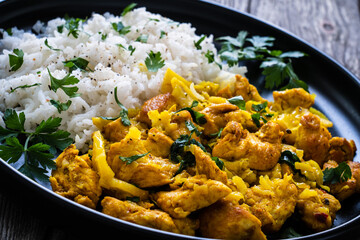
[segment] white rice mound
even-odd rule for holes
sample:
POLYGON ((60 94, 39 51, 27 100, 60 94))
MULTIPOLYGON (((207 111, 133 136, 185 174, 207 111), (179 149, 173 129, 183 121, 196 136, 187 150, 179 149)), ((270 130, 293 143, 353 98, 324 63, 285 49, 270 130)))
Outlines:
MULTIPOLYGON (((54 19, 45 24, 37 22, 32 29, 40 34, 35 34, 12 28, 13 35, 9 36, 3 29, 4 38, 0 40, 0 114, 1 118, 6 109, 11 108, 26 115, 25 129, 29 131, 34 130, 37 124, 51 117, 62 117, 61 129, 68 131, 74 139, 77 147, 81 150, 87 149, 91 139, 91 133, 97 129, 92 123, 92 117, 100 116, 117 117, 120 110, 114 99, 114 88, 117 87, 119 101, 128 108, 140 107, 143 102, 158 94, 166 69, 170 68, 185 78, 196 83, 206 80, 213 81, 221 72, 218 66, 214 63, 209 64, 204 54, 209 50, 217 54, 213 43, 212 36, 207 37, 201 44, 202 49, 197 50, 194 43, 202 37, 195 34, 195 29, 190 24, 175 22, 159 15, 147 12, 145 8, 138 8, 128 13, 123 17, 115 16, 108 13, 101 15, 94 13, 86 22, 81 24, 78 39, 68 35, 68 31, 65 27, 62 33, 57 32, 57 27, 65 23, 65 19, 59 18, 54 19), (50 80, 47 68, 55 78, 61 79, 68 74, 68 68, 64 67, 64 62, 76 57, 80 57, 89 61, 89 66, 94 72, 87 72, 76 70, 71 73, 81 81, 76 85, 79 89, 80 97, 70 98, 59 88, 56 93, 50 89, 50 80), (145 60, 150 52, 159 52, 166 65, 156 72, 149 72, 146 67, 145 60), (10 72, 9 56, 16 47, 24 52, 24 62, 19 70, 10 72), (62 102, 73 101, 68 110, 59 114, 56 108, 50 103, 51 99, 62 102), (131 26, 131 31, 125 35, 121 35, 113 29, 112 24, 120 21, 126 26, 131 26), (11 93, 12 89, 24 85, 31 85, 39 82, 42 85, 29 88, 18 89, 11 93), (140 35, 148 35, 147 43, 135 41, 140 35), (127 48, 131 45, 136 49, 131 56, 129 51, 119 46, 119 44, 127 48), (45 38, 49 45, 62 51, 54 51, 45 46, 45 38), (162 30, 166 34, 160 39, 162 30), (106 40, 101 38, 107 33, 106 40)), ((242 68, 224 69, 239 73, 245 73, 242 68)), ((0 119, 0 125, 4 126, 4 122, 0 119)))

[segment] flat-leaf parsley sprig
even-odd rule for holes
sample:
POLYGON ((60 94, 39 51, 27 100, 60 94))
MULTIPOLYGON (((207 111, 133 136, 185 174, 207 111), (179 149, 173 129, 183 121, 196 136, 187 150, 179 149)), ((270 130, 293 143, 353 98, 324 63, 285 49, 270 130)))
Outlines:
POLYGON ((5 128, 0 126, 0 143, 6 140, 0 147, 0 158, 11 164, 19 162, 22 156, 24 156, 22 164, 17 170, 32 179, 38 181, 48 181, 48 177, 46 174, 50 168, 55 170, 56 166, 53 160, 57 151, 58 150, 62 151, 74 141, 69 137, 70 133, 62 130, 58 130, 62 119, 60 118, 53 118, 51 117, 45 121, 42 121, 36 128, 34 132, 26 132, 24 126, 26 119, 25 114, 22 112, 18 114, 14 109, 7 109, 4 113, 3 120, 5 124, 5 128))
POLYGON ((283 52, 280 50, 274 50, 270 49, 274 44, 275 38, 264 36, 256 36, 248 37, 248 32, 244 31, 240 31, 236 37, 226 36, 215 39, 221 44, 221 48, 219 52, 220 59, 225 62, 231 67, 237 65, 241 61, 259 61, 261 62, 260 66, 263 70, 262 74, 265 75, 265 88, 269 89, 273 89, 281 87, 281 89, 297 88, 299 87, 308 91, 308 87, 306 83, 299 79, 299 77, 294 72, 291 59, 294 58, 298 58, 306 56, 304 52, 296 51, 283 52))

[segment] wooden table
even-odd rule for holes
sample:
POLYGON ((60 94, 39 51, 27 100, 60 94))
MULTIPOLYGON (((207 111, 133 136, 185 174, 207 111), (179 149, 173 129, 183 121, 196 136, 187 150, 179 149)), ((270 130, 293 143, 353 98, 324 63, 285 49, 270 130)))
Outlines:
MULTIPOLYGON (((291 32, 312 44, 319 49, 331 56, 343 65, 358 77, 360 77, 360 19, 359 10, 360 1, 354 0, 211 0, 211 1, 246 12, 250 13, 262 19, 279 26, 291 32)), ((16 194, 8 197, 8 192, 0 188, 0 239, 28 240, 41 239, 47 240, 74 239, 82 239, 66 231, 66 222, 63 226, 51 224, 51 220, 45 218, 34 209, 31 209, 26 199, 17 199, 16 194)))

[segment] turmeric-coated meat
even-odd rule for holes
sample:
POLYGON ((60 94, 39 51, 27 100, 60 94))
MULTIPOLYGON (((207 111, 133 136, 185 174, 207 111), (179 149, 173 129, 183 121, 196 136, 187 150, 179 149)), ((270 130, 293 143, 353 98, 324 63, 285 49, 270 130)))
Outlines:
POLYGON ((95 171, 91 167, 91 162, 88 156, 78 156, 79 152, 74 145, 71 145, 60 154, 56 160, 56 170, 54 170, 49 178, 53 191, 63 196, 88 207, 95 209, 97 203, 102 192, 99 183, 99 177, 95 171))
POLYGON ((301 88, 292 88, 294 89, 289 89, 282 91, 275 91, 273 92, 274 104, 279 110, 284 110, 290 108, 294 108, 299 106, 305 108, 309 108, 313 105, 315 101, 315 97, 303 89, 301 88))
POLYGON ((154 193, 152 196, 158 206, 163 210, 168 213, 175 218, 183 218, 187 216, 192 212, 208 206, 212 204, 223 197, 231 193, 231 189, 224 184, 218 181, 212 180, 207 179, 204 175, 196 175, 196 176, 187 178, 184 182, 181 188, 179 188, 173 191, 162 191, 154 193))
POLYGON ((356 150, 356 146, 354 141, 352 140, 348 140, 344 138, 340 137, 332 137, 329 142, 330 146, 327 157, 325 158, 328 160, 333 160, 339 163, 341 162, 348 161, 352 161, 354 157, 356 150))
POLYGON ((171 232, 185 234, 190 235, 194 235, 195 231, 198 226, 198 221, 187 218, 179 219, 173 219, 166 213, 162 211, 158 210, 154 210, 143 207, 133 202, 129 201, 122 201, 115 198, 110 197, 106 197, 102 200, 101 204, 103 208, 102 212, 108 215, 127 221, 149 227, 171 232))

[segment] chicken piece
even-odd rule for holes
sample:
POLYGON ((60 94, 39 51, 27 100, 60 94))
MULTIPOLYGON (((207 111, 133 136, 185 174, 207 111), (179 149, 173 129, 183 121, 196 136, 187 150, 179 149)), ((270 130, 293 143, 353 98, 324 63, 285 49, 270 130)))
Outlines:
POLYGON ((291 216, 295 209, 298 191, 296 185, 292 183, 293 181, 291 175, 285 175, 283 179, 276 178, 271 181, 268 176, 260 176, 259 181, 259 185, 256 185, 248 189, 245 196, 246 202, 250 207, 251 212, 262 222, 262 230, 266 233, 271 233, 279 231, 282 226, 285 222, 287 218, 291 216))
POLYGON ((121 141, 111 145, 107 157, 107 161, 111 168, 114 172, 116 177, 121 180, 135 184, 141 188, 161 186, 172 182, 172 177, 179 168, 179 164, 175 164, 166 159, 156 157, 150 153, 147 154, 147 152, 142 140, 140 140, 140 133, 138 129, 134 127, 130 129, 130 130, 128 135, 121 141), (120 159, 120 157, 132 157, 136 155, 140 155, 142 154, 146 154, 135 161, 131 162, 130 164, 120 159))
POLYGON ((148 133, 148 137, 144 143, 145 148, 153 155, 159 157, 166 158, 169 156, 170 152, 171 145, 172 145, 174 141, 171 138, 155 128, 151 128, 148 133))
POLYGON ((311 159, 317 162, 321 168, 326 159, 330 146, 329 142, 331 135, 329 131, 325 127, 321 126, 319 117, 311 113, 307 113, 301 117, 300 121, 301 125, 299 128, 297 137, 294 145, 296 148, 304 150, 304 159, 309 160, 311 159))
POLYGON ((158 210, 153 210, 145 208, 133 202, 129 201, 123 201, 110 197, 106 197, 102 200, 101 204, 103 208, 102 212, 108 215, 127 221, 149 227, 171 232, 184 234, 191 235, 195 235, 195 231, 198 227, 198 221, 187 218, 179 219, 173 219, 166 213, 162 211, 158 210))
POLYGON ((305 108, 309 108, 314 104, 315 100, 315 96, 309 93, 303 89, 301 88, 292 88, 294 89, 289 89, 282 91, 274 91, 273 94, 274 102, 273 106, 279 111, 284 110, 290 108, 294 108, 299 106, 305 108))
POLYGON ((78 156, 79 152, 74 145, 71 145, 63 151, 56 159, 56 170, 52 170, 52 176, 49 178, 53 191, 58 194, 85 206, 95 209, 100 196, 102 192, 99 182, 99 177, 95 171, 91 167, 91 162, 88 156, 82 157, 78 156))
POLYGON ((207 136, 214 133, 219 132, 220 128, 224 128, 227 122, 225 118, 225 114, 231 112, 235 111, 239 109, 237 106, 230 103, 222 103, 218 104, 212 104, 201 111, 200 113, 204 114, 206 116, 204 116, 207 121, 202 127, 204 127, 203 134, 207 136))
POLYGON ((317 232, 323 231, 331 227, 337 211, 341 208, 340 202, 332 195, 327 193, 323 190, 317 189, 306 189, 299 194, 296 206, 303 220, 308 227, 317 232))
POLYGON ((214 147, 212 152, 213 156, 223 158, 230 161, 238 161, 242 159, 247 159, 248 165, 251 169, 262 170, 269 170, 275 166, 281 154, 281 138, 283 134, 280 130, 280 128, 276 123, 270 122, 267 123, 260 128, 258 132, 254 133, 250 133, 246 130, 242 128, 241 124, 234 122, 229 122, 224 129, 221 135, 221 138, 214 147))
POLYGON ((263 99, 258 92, 256 87, 250 84, 247 78, 240 75, 236 75, 235 78, 234 91, 231 91, 229 86, 219 90, 217 95, 226 98, 230 98, 236 96, 242 96, 245 101, 253 100, 255 101, 264 102, 268 100, 263 99))
POLYGON ((356 150, 356 146, 354 141, 352 140, 348 140, 344 138, 340 137, 332 137, 329 142, 330 146, 326 160, 333 160, 337 162, 338 163, 346 161, 352 161, 354 157, 356 150))
POLYGON ((175 99, 171 94, 169 91, 169 93, 161 94, 154 97, 146 101, 141 108, 141 109, 137 117, 137 121, 145 123, 149 126, 151 126, 151 121, 148 116, 148 112, 153 110, 157 110, 161 112, 168 109, 173 105, 176 104, 175 99))
POLYGON ((192 118, 190 113, 188 111, 184 110, 185 111, 181 111, 173 115, 171 119, 171 123, 175 123, 177 125, 176 129, 170 132, 166 132, 166 134, 170 136, 174 141, 182 135, 189 135, 190 133, 189 129, 186 127, 186 123, 187 121, 191 121, 192 123, 192 118))
POLYGON ((128 134, 130 126, 124 126, 122 122, 121 123, 121 118, 119 118, 107 124, 103 127, 103 131, 104 137, 108 140, 112 142, 116 142, 120 141, 128 134))
POLYGON ((225 114, 225 121, 227 122, 234 121, 240 123, 243 127, 251 132, 254 132, 258 130, 258 128, 253 120, 251 116, 251 113, 247 111, 239 109, 240 110, 230 112, 225 114))
POLYGON ((192 151, 195 156, 196 164, 196 170, 197 174, 201 175, 205 175, 208 179, 211 179, 219 181, 225 184, 227 184, 227 174, 218 167, 216 163, 212 160, 210 156, 204 152, 201 148, 195 145, 192 145, 193 149, 192 151))
POLYGON ((249 210, 248 206, 244 204, 240 205, 224 199, 222 199, 206 208, 202 209, 199 216, 200 222, 200 231, 202 236, 210 238, 222 239, 241 240, 262 240, 267 238, 261 230, 261 224, 260 220, 253 215, 249 210))
MULTIPOLYGON (((342 201, 354 194, 355 192, 359 192, 360 188, 360 163, 349 161, 347 163, 351 169, 352 177, 349 179, 347 181, 333 184, 329 184, 330 189, 330 193, 336 197, 339 201, 342 201)), ((323 165, 323 170, 332 168, 336 168, 339 164, 335 161, 331 160, 327 162, 323 165)))
POLYGON ((175 218, 184 218, 190 214, 190 213, 213 204, 213 203, 231 193, 231 189, 224 184, 218 181, 213 180, 209 180, 203 175, 196 175, 185 180, 181 188, 179 188, 173 191, 162 191, 152 194, 153 198, 161 209, 168 213, 175 218))

